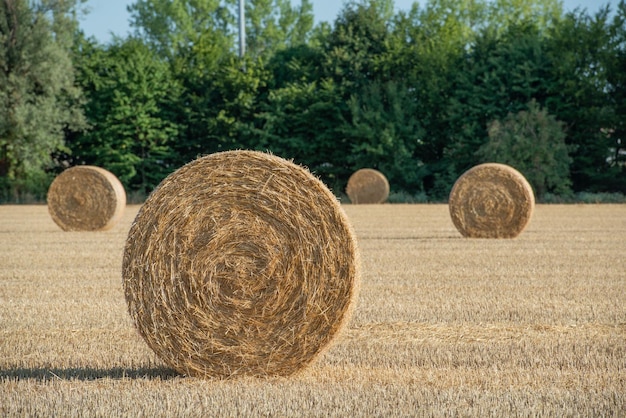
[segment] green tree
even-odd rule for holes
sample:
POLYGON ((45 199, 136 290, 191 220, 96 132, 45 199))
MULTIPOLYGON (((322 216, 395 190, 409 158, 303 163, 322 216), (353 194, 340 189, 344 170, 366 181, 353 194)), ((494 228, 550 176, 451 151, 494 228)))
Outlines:
POLYGON ((416 155, 416 151, 422 144, 426 135, 418 117, 418 106, 408 86, 392 81, 382 83, 374 82, 368 86, 357 96, 353 96, 349 102, 352 123, 346 126, 344 135, 351 143, 350 151, 346 158, 354 169, 365 168, 374 168, 384 173, 394 190, 401 190, 411 193, 424 191, 420 180, 423 163, 416 155))
POLYGON ((254 148, 258 142, 254 125, 259 104, 267 97, 268 72, 264 63, 272 59, 273 55, 287 48, 302 46, 311 30, 313 20, 311 2, 304 0, 299 7, 292 7, 288 0, 257 0, 246 3, 246 26, 248 45, 246 56, 242 59, 238 58, 235 37, 237 31, 235 14, 237 2, 231 0, 224 2, 211 0, 189 1, 139 0, 129 8, 137 34, 143 36, 154 49, 171 63, 174 76, 180 83, 181 93, 178 119, 184 127, 178 140, 174 147, 183 163, 200 155, 212 152, 237 148, 254 148))
POLYGON ((128 6, 131 27, 135 29, 135 36, 139 37, 154 48, 160 56, 172 61, 181 53, 186 54, 190 48, 194 48, 197 44, 211 42, 224 51, 234 46, 234 39, 233 28, 236 21, 232 11, 236 4, 236 0, 228 0, 224 3, 220 0, 138 0, 128 6))
POLYGON ((486 3, 488 27, 499 28, 504 31, 510 26, 523 21, 531 21, 541 30, 551 27, 561 18, 563 13, 561 1, 555 0, 497 0, 486 3))
POLYGON ((252 0, 246 3, 246 50, 254 57, 262 57, 267 60, 276 52, 286 48, 305 44, 313 28, 313 21, 312 4, 310 0, 302 0, 299 7, 293 7, 291 0, 252 0))
MULTIPOLYGON (((317 157, 325 160, 316 162, 316 167, 339 193, 343 190, 350 174, 365 165, 391 172, 391 168, 387 163, 393 159, 393 155, 405 157, 412 150, 405 150, 404 145, 410 143, 410 139, 397 137, 407 131, 395 125, 404 117, 395 112, 397 105, 407 97, 398 91, 402 88, 389 79, 389 70, 383 65, 388 55, 393 2, 386 0, 371 0, 346 3, 329 32, 322 28, 314 39, 316 47, 321 53, 319 81, 308 84, 315 87, 315 102, 308 107, 317 111, 315 124, 306 124, 310 132, 304 142, 318 143, 317 150, 324 150, 317 157), (384 109, 385 126, 374 126, 375 132, 370 130, 377 122, 375 112, 384 109), (386 145, 381 145, 379 134, 385 134, 386 145), (316 118, 325 114, 328 119, 323 122, 316 118), (381 102, 390 98, 394 103, 386 105, 381 102)), ((392 176, 397 175, 399 171, 395 170, 392 176)))
POLYGON ((173 146, 181 158, 180 162, 185 163, 202 155, 214 152, 242 148, 254 148, 257 141, 254 132, 254 123, 259 105, 265 95, 268 73, 260 60, 246 58, 242 61, 233 54, 218 67, 205 73, 190 71, 177 74, 182 84, 179 111, 179 119, 183 127, 179 140, 173 146))
POLYGON ((383 64, 391 79, 406 86, 406 90, 412 97, 415 112, 410 122, 418 121, 425 133, 420 139, 414 152, 414 159, 419 166, 414 187, 435 195, 435 178, 442 176, 444 156, 444 150, 450 141, 448 121, 446 117, 454 80, 462 64, 463 52, 474 36, 474 27, 484 20, 484 4, 477 2, 466 3, 461 9, 454 3, 442 1, 429 1, 422 9, 415 4, 409 13, 399 13, 394 20, 392 32, 389 42, 389 53, 383 64))
POLYGON ((449 125, 447 133, 448 139, 444 152, 444 162, 447 169, 440 176, 439 192, 446 196, 454 180, 463 172, 478 163, 475 152, 488 140, 488 125, 495 120, 502 120, 509 113, 515 114, 524 109, 530 101, 535 100, 542 106, 546 101, 552 86, 550 82, 552 63, 549 55, 546 51, 541 30, 531 21, 523 21, 508 27, 504 33, 500 34, 492 28, 487 28, 478 36, 472 49, 468 52, 460 71, 456 75, 446 115, 449 125))
POLYGON ((391 2, 372 0, 368 2, 347 3, 335 22, 333 29, 323 40, 321 48, 324 52, 323 64, 324 72, 324 77, 332 78, 337 83, 346 99, 374 80, 381 78, 381 68, 379 64, 388 51, 387 40, 390 32, 391 2))
POLYGON ((609 46, 612 53, 608 54, 606 62, 609 100, 612 107, 610 127, 606 132, 611 142, 610 154, 607 160, 608 167, 603 184, 607 186, 609 191, 619 191, 626 194, 626 70, 626 22, 626 1, 622 0, 618 5, 615 16, 609 26, 610 40, 609 46))
POLYGON ((612 156, 618 153, 623 136, 619 128, 626 116, 623 105, 624 89, 624 6, 622 1, 614 18, 610 20, 608 6, 592 17, 583 12, 570 13, 552 30, 547 42, 548 53, 553 57, 554 73, 549 104, 550 112, 566 123, 567 141, 572 147, 572 159, 571 174, 574 191, 626 191, 626 180, 622 166, 612 156))
MULTIPOLYGON (((225 53, 236 51, 238 28, 238 0, 138 0, 128 7, 131 17, 131 24, 135 29, 135 34, 144 39, 162 55, 172 59, 181 53, 188 55, 188 49, 194 49, 197 44, 209 41, 225 53)), ((293 6, 290 0, 253 0, 245 3, 246 52, 254 59, 259 57, 268 58, 278 49, 305 43, 313 27, 312 3, 308 0, 302 0, 298 7, 293 6)))
POLYGON ((78 131, 86 127, 81 107, 81 92, 74 82, 74 71, 71 59, 71 39, 78 25, 74 17, 79 2, 70 0, 47 1, 5 0, 0 3, 0 189, 5 198, 19 199, 20 195, 28 191, 44 195, 50 180, 45 171, 52 166, 52 153, 64 147, 64 137, 67 131, 78 131))
POLYGON ((336 84, 330 78, 319 81, 291 83, 281 88, 274 89, 270 92, 266 102, 261 104, 261 111, 257 117, 257 135, 259 139, 256 148, 262 150, 268 150, 278 155, 304 165, 317 175, 330 187, 339 193, 343 190, 348 177, 352 171, 348 162, 351 145, 341 130, 345 123, 343 112, 345 104, 336 84))
POLYGON ((545 59, 535 53, 540 34, 560 16, 560 3, 555 0, 512 0, 492 1, 470 0, 460 2, 456 0, 429 0, 422 6, 415 4, 409 13, 401 13, 394 19, 389 58, 384 60, 393 80, 401 80, 413 90, 417 107, 416 116, 427 133, 416 150, 416 156, 424 163, 420 168, 421 182, 425 190, 435 198, 446 197, 454 181, 462 171, 476 162, 473 153, 487 138, 486 124, 491 120, 522 108, 534 95, 529 91, 538 88, 530 78, 541 78, 545 59), (515 80, 507 78, 511 68, 520 64, 515 80), (531 59, 530 68, 521 68, 520 59, 531 59), (522 86, 525 82, 527 98, 522 98, 522 86), (535 28, 536 35, 524 25, 535 28), (530 80, 522 80, 523 76, 528 76, 530 80))
POLYGON ((565 140, 564 124, 556 120, 554 116, 550 115, 533 100, 528 105, 528 109, 514 114, 510 113, 502 120, 495 120, 488 125, 488 141, 479 148, 476 154, 480 162, 498 162, 510 165, 522 173, 533 187, 536 195, 540 198, 549 192, 559 195, 567 195, 571 193, 571 185, 569 167, 571 162, 565 140))
POLYGON ((322 77, 322 65, 323 53, 320 48, 309 44, 301 44, 278 51, 277 51, 267 63, 266 67, 269 72, 268 85, 268 89, 279 89, 291 84, 301 82, 308 83, 320 80, 322 77))
POLYGON ((324 58, 324 52, 319 46, 325 35, 318 34, 316 39, 308 44, 302 44, 278 51, 268 63, 266 67, 269 72, 267 94, 260 102, 254 125, 255 129, 254 133, 258 141, 255 147, 261 150, 267 150, 306 166, 322 179, 326 184, 338 193, 342 191, 346 181, 351 172, 347 158, 350 151, 350 145, 342 130, 347 107, 336 83, 331 78, 324 78, 324 69, 322 65, 324 58))
POLYGON ((88 163, 104 167, 118 176, 127 189, 148 193, 168 174, 175 169, 176 157, 172 149, 179 130, 174 109, 178 104, 178 85, 172 78, 168 63, 158 57, 139 39, 129 38, 105 47, 86 41, 81 45, 79 67, 79 79, 89 100, 85 110, 92 129, 74 138, 71 144, 76 163, 88 163))

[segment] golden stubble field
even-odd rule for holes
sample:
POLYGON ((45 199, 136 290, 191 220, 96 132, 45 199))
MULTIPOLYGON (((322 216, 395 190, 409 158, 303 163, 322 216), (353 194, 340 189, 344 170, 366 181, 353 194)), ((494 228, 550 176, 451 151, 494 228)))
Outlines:
POLYGON ((219 380, 204 380, 179 376, 164 367, 134 330, 127 312, 121 285, 121 258, 126 235, 139 206, 129 206, 121 222, 111 231, 92 233, 62 232, 52 221, 45 206, 0 206, 0 416, 500 416, 626 416, 626 205, 538 205, 528 228, 514 240, 463 239, 453 226, 445 205, 345 205, 345 209, 357 233, 362 259, 362 285, 354 317, 332 347, 303 373, 290 378, 219 380))

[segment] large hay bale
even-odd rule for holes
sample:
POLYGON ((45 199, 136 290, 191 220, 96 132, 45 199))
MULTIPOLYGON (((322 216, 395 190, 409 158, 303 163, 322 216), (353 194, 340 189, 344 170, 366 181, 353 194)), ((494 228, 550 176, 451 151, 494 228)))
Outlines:
POLYGON ((54 222, 62 229, 66 231, 87 231, 106 230, 111 228, 120 220, 126 206, 126 194, 123 186, 116 176, 103 168, 92 166, 75 166, 65 170, 54 179, 48 190, 47 197, 48 211, 54 222))
POLYGON ((484 163, 471 168, 458 178, 451 191, 449 198, 449 209, 452 220, 455 226, 463 236, 475 238, 513 238, 519 235, 528 224, 534 209, 535 201, 532 188, 523 175, 513 168, 507 165, 495 163, 484 163))
POLYGON ((351 175, 347 183, 346 192, 351 202, 355 204, 376 204, 385 202, 389 196, 390 188, 387 178, 380 172, 374 169, 366 168, 358 170, 351 175))
POLYGON ((308 364, 328 345, 347 319, 354 302, 358 281, 356 240, 348 221, 335 196, 316 178, 303 168, 278 157, 254 151, 228 151, 214 154, 198 159, 180 168, 165 179, 144 203, 129 231, 123 258, 123 285, 130 315, 147 344, 162 360, 181 374, 208 377, 291 375, 308 364))

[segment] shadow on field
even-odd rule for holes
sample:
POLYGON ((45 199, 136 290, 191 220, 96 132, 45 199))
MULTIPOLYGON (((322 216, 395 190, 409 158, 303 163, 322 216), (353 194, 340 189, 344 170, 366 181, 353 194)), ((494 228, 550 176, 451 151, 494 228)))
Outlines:
POLYGON ((62 380, 82 380, 84 381, 102 379, 135 379, 168 380, 180 376, 178 373, 171 369, 159 367, 153 368, 141 368, 135 369, 117 368, 105 369, 83 368, 69 368, 65 369, 51 368, 18 368, 6 370, 0 370, 0 380, 8 379, 15 380, 27 380, 32 379, 41 381, 62 380))

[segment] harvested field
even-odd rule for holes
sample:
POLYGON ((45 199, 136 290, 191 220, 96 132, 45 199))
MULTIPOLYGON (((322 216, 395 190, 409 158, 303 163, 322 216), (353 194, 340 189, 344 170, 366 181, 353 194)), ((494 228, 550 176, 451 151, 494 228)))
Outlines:
POLYGON ((45 206, 0 206, 0 416, 530 416, 626 416, 626 205, 537 205, 528 227, 521 236, 510 240, 463 239, 451 222, 447 205, 346 205, 345 210, 354 226, 361 250, 362 284, 354 316, 334 345, 302 373, 291 378, 212 380, 183 377, 166 368, 137 334, 127 313, 121 281, 122 253, 126 236, 139 207, 129 205, 117 225, 105 232, 63 232, 52 222, 45 206))

